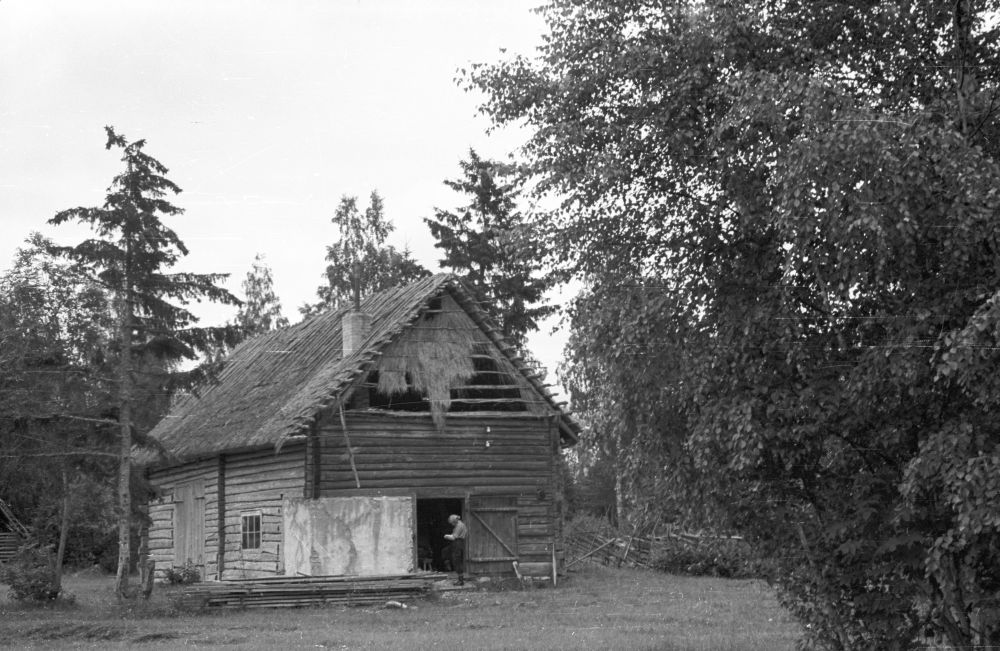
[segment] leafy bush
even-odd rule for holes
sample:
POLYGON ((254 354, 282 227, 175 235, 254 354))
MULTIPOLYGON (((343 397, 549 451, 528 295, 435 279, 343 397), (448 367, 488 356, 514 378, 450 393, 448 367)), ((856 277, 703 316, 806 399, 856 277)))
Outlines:
POLYGON ((50 549, 33 546, 23 546, 15 556, 0 568, 0 580, 10 586, 9 597, 19 601, 52 601, 59 597, 60 591, 55 582, 54 562, 50 549))
POLYGON ((698 539, 682 540, 672 537, 667 537, 657 543, 651 565, 656 569, 667 573, 696 576, 714 576, 728 578, 753 578, 761 576, 760 564, 745 541, 737 539, 707 537, 698 539))
POLYGON ((164 577, 167 583, 173 585, 188 585, 202 581, 200 571, 197 566, 189 561, 184 566, 167 568, 164 577))

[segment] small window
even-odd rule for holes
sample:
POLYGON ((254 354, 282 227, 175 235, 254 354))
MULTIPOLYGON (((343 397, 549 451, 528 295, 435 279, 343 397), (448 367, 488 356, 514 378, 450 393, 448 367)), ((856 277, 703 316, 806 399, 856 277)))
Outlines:
POLYGON ((261 546, 261 512, 241 514, 241 549, 259 549, 261 546))

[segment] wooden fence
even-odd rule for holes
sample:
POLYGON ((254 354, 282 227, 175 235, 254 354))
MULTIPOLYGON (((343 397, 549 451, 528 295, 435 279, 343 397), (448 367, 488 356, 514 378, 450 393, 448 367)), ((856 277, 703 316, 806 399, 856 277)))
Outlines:
POLYGON ((723 536, 675 531, 668 531, 659 535, 647 537, 635 535, 614 535, 593 531, 577 531, 567 535, 567 561, 564 568, 568 569, 581 562, 586 562, 610 566, 651 567, 653 562, 668 545, 674 541, 687 545, 696 546, 710 540, 741 540, 735 536, 723 536))

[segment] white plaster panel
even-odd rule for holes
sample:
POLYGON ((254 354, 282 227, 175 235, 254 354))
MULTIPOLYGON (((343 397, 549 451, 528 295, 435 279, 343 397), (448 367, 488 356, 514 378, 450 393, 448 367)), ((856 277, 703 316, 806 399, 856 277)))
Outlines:
POLYGON ((311 499, 295 498, 284 499, 283 522, 285 573, 290 576, 301 575, 311 576, 334 575, 369 576, 413 572, 413 498, 396 496, 356 496, 311 499))

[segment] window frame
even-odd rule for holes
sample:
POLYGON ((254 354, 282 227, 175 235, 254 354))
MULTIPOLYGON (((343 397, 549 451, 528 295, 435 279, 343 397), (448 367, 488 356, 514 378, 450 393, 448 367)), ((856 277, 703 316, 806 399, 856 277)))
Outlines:
POLYGON ((259 550, 262 546, 262 535, 263 515, 260 510, 241 512, 240 527, 241 543, 240 550, 259 550), (256 527, 253 526, 255 520, 256 527))

